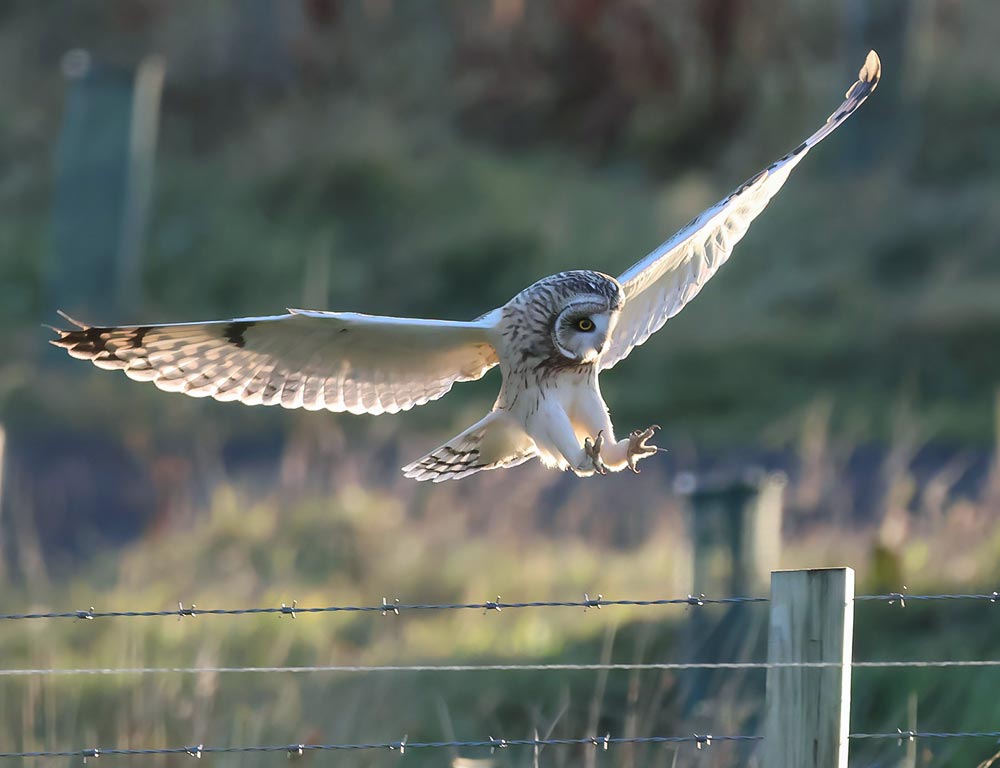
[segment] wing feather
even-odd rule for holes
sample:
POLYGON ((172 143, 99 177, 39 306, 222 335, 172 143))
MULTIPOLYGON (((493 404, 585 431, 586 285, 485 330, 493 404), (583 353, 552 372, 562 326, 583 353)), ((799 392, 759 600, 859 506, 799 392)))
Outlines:
POLYGON ((89 360, 100 368, 122 371, 132 379, 154 382, 159 389, 247 404, 375 414, 400 412, 445 395, 455 382, 480 378, 499 361, 490 336, 499 315, 493 312, 472 323, 370 316, 361 314, 290 310, 288 314, 199 323, 112 327, 92 326, 65 318, 78 327, 72 330, 57 329, 53 344, 65 348, 72 357, 89 360))
POLYGON ((870 51, 859 74, 859 78, 846 93, 845 100, 822 127, 794 150, 751 178, 727 197, 698 216, 684 228, 618 277, 625 294, 625 303, 608 347, 601 360, 602 369, 610 368, 626 357, 633 348, 643 343, 694 298, 704 285, 727 259, 752 222, 786 181, 791 171, 814 146, 840 126, 866 99, 877 86, 881 73, 880 61, 875 51, 870 51))
POLYGON ((435 483, 461 478, 485 470, 514 467, 521 464, 537 455, 537 449, 533 441, 524 430, 523 426, 502 410, 495 410, 460 434, 419 459, 401 469, 406 477, 420 481, 430 480, 435 483))

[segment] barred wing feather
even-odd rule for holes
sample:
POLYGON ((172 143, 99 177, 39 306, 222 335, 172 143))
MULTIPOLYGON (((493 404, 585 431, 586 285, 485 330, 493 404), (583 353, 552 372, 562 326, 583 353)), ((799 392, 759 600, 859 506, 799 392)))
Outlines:
POLYGON ((65 348, 72 357, 87 359, 103 369, 121 369, 132 379, 154 382, 159 389, 247 404, 375 414, 399 412, 444 396, 456 381, 477 380, 499 361, 489 336, 497 317, 494 312, 474 322, 423 320, 290 309, 289 314, 209 322, 121 327, 96 327, 73 321, 76 330, 58 330, 53 344, 65 348))
POLYGON ((643 343, 691 300, 729 257, 734 247, 784 183, 792 170, 811 149, 849 118, 874 90, 881 75, 880 59, 872 50, 859 73, 859 78, 846 93, 845 100, 820 129, 790 153, 750 179, 723 200, 697 217, 683 229, 621 275, 618 279, 625 293, 625 303, 607 350, 602 357, 601 368, 607 370, 626 357, 633 348, 643 343))

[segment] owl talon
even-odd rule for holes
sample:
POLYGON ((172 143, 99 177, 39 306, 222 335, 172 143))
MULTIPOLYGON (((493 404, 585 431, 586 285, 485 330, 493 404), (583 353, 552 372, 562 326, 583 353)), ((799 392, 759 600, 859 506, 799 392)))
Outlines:
POLYGON ((584 451, 587 458, 589 458, 593 469, 596 473, 603 475, 607 474, 607 468, 600 454, 604 444, 603 430, 601 430, 593 441, 589 437, 585 438, 584 445, 584 451))
POLYGON ((629 469, 636 474, 640 473, 637 464, 640 459, 648 457, 660 452, 666 452, 666 449, 661 448, 648 444, 647 441, 652 438, 656 431, 661 428, 657 425, 653 425, 645 430, 636 430, 630 433, 626 458, 629 469))

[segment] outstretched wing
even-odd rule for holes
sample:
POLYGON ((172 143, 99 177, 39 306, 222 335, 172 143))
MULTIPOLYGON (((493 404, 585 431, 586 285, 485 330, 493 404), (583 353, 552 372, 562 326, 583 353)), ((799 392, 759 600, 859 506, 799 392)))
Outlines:
POLYGON ((859 74, 859 78, 846 93, 845 100, 820 129, 790 153, 750 179, 723 200, 697 217, 683 229, 625 272, 618 278, 625 292, 625 302, 608 348, 601 360, 602 369, 610 368, 626 357, 633 348, 643 343, 691 300, 729 257, 734 247, 784 183, 792 170, 811 149, 843 123, 875 89, 881 74, 880 60, 875 52, 871 50, 859 74))
POLYGON ((102 369, 121 369, 132 379, 154 382, 159 389, 247 404, 375 414, 399 412, 441 397, 458 381, 478 379, 499 361, 488 334, 496 321, 495 312, 471 323, 382 317, 348 313, 290 310, 290 314, 199 323, 98 328, 73 321, 78 330, 56 330, 59 337, 51 342, 66 349, 71 356, 89 360, 102 369))

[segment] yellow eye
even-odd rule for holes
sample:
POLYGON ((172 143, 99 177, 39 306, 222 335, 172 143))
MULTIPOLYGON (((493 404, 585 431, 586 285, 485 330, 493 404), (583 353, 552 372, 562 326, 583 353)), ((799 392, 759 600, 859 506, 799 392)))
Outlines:
POLYGON ((592 320, 588 318, 582 318, 577 321, 576 325, 579 330, 584 332, 588 332, 594 330, 594 324, 592 320))

